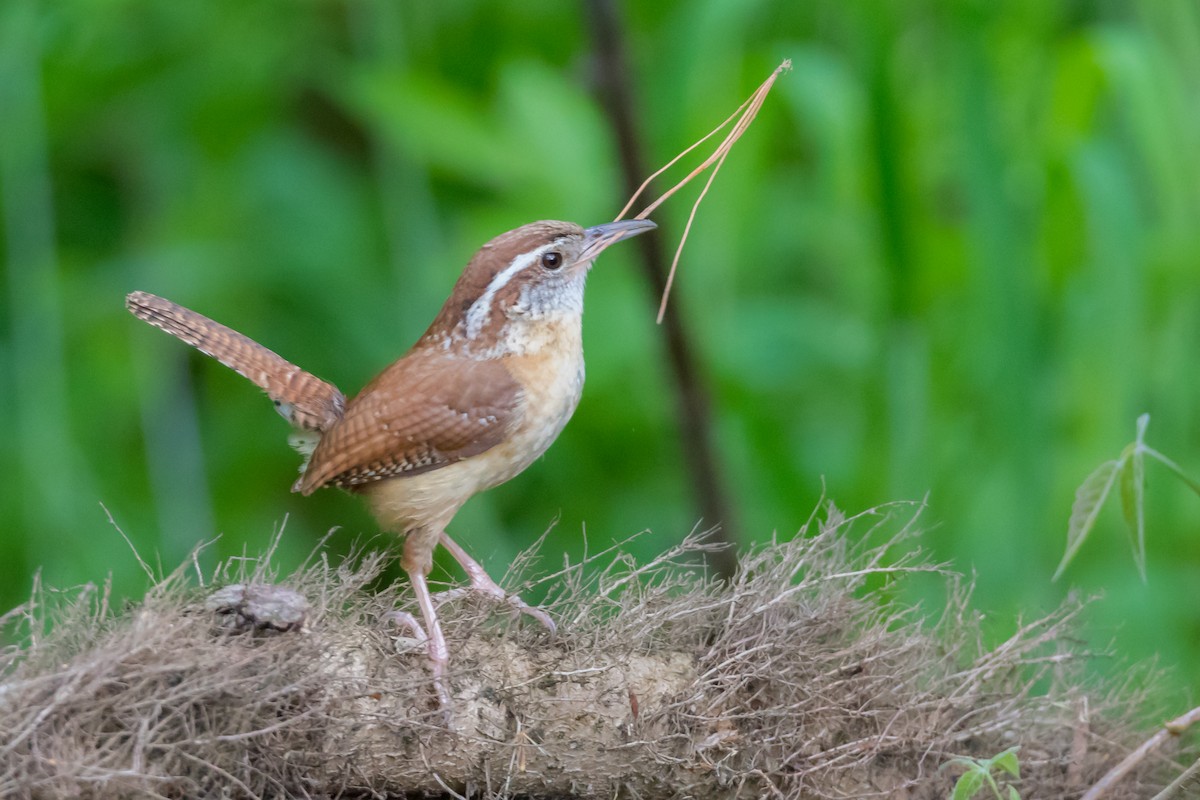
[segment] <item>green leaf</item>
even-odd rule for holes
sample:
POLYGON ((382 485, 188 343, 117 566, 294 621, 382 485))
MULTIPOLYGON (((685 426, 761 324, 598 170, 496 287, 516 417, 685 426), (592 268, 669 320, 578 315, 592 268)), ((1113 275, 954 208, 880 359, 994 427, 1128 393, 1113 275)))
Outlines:
POLYGON ((992 766, 997 767, 1012 776, 1020 778, 1019 762, 1017 754, 1019 747, 1012 747, 998 754, 990 760, 992 766))
POLYGON ((974 767, 962 775, 956 783, 950 800, 970 800, 983 785, 983 774, 979 771, 977 767, 974 767))
POLYGON ((1139 419, 1139 440, 1132 453, 1129 462, 1120 471, 1121 505, 1136 565, 1143 581, 1146 581, 1144 494, 1145 485, 1144 466, 1144 452, 1140 444, 1140 435, 1145 431, 1139 419))
POLYGON ((1017 791, 1015 787, 1009 786, 1007 794, 1008 794, 1008 800, 1021 800, 1019 792, 1017 791))
POLYGON ((1077 490, 1069 522, 1067 547, 1062 560, 1052 579, 1057 580, 1074 557, 1094 526, 1100 510, 1110 494, 1126 458, 1124 453, 1121 460, 1111 460, 1103 463, 1087 477, 1077 490))

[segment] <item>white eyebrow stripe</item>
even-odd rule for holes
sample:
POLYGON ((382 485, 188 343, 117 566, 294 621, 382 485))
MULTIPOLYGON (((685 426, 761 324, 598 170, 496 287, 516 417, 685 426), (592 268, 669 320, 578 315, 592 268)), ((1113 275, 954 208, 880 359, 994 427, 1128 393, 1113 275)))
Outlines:
POLYGON ((509 283, 514 276, 536 262, 545 251, 556 245, 552 242, 527 253, 517 256, 507 267, 496 274, 481 295, 469 308, 466 314, 466 335, 468 339, 474 340, 489 320, 493 300, 496 294, 509 283))

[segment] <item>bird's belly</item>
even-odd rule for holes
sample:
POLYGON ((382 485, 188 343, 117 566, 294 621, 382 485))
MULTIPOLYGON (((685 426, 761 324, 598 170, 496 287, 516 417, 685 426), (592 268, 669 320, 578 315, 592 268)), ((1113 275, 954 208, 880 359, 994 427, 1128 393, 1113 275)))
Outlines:
POLYGON ((495 484, 488 481, 500 465, 488 457, 493 451, 420 474, 385 479, 362 485, 359 490, 367 497, 374 514, 385 527, 400 533, 413 533, 417 528, 429 529, 435 536, 447 524, 461 506, 482 488, 495 484))

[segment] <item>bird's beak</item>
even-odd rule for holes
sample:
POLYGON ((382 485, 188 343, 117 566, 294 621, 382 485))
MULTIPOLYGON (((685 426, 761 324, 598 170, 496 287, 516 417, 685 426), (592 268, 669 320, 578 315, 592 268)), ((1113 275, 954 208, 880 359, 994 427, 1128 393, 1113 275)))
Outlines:
POLYGON ((617 242, 657 228, 656 224, 649 220, 623 220, 599 225, 585 229, 583 259, 592 260, 611 245, 617 242))

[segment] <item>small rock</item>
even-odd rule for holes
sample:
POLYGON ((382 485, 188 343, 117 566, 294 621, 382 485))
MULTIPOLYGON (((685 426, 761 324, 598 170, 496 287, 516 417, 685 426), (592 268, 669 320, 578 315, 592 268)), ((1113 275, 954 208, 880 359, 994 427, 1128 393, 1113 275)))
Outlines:
POLYGON ((231 584, 214 591, 205 601, 205 610, 222 616, 221 625, 238 631, 251 630, 287 632, 300 630, 303 626, 309 607, 307 600, 300 592, 284 586, 269 584, 231 584))

